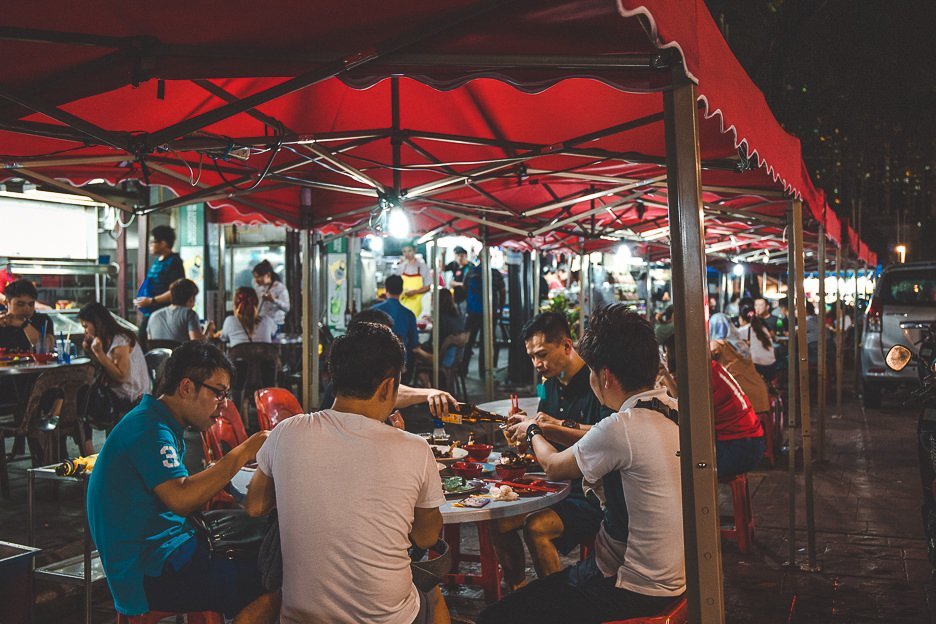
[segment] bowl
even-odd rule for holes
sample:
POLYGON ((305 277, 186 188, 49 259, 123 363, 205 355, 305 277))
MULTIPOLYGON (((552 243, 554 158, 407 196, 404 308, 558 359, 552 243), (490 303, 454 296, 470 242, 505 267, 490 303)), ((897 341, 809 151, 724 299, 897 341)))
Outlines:
POLYGON ((46 364, 56 360, 57 358, 56 354, 52 353, 36 353, 31 355, 35 362, 41 364, 46 364))
POLYGON ((515 481, 523 477, 526 471, 526 466, 516 466, 497 464, 495 467, 495 471, 499 479, 505 481, 515 481))
POLYGON ((474 462, 456 462, 452 465, 452 469, 455 474, 466 479, 475 479, 481 476, 483 469, 483 464, 474 462))
POLYGON ((470 458, 475 461, 482 462, 487 459, 493 449, 493 445, 489 444, 472 444, 470 445, 464 445, 463 448, 467 451, 470 458))

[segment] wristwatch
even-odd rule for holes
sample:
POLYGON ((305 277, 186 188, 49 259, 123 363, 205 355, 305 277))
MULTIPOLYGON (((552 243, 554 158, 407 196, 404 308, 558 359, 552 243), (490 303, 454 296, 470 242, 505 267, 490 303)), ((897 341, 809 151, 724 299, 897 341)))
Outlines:
POLYGON ((532 441, 535 436, 540 435, 544 435, 542 430, 539 425, 534 424, 529 426, 526 433, 526 440, 529 447, 532 452, 533 450, 533 446, 532 441))
POLYGON ((575 429, 580 429, 580 423, 571 419, 567 419, 562 422, 562 426, 566 428, 575 429))

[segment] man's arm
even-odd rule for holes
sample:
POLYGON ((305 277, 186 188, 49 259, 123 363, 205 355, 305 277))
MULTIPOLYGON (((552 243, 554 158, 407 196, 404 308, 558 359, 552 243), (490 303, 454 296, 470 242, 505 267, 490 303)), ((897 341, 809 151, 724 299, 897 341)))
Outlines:
POLYGON ((155 487, 154 491, 164 505, 179 516, 187 516, 202 507, 217 493, 226 486, 241 467, 252 460, 270 432, 260 431, 233 449, 219 461, 197 474, 168 480, 155 487))
POLYGON ((253 517, 265 515, 271 511, 276 505, 274 479, 265 475, 259 468, 254 474, 248 487, 247 494, 244 505, 248 514, 253 517))
POLYGON ((571 446, 560 452, 542 435, 535 435, 532 440, 531 447, 538 462, 543 468, 549 480, 564 480, 581 478, 583 474, 578 465, 571 446))
POLYGON ((400 384, 398 395, 394 408, 401 409, 425 402, 429 404, 429 409, 433 416, 439 418, 447 414, 449 407, 456 408, 458 403, 456 399, 449 393, 441 390, 430 388, 416 388, 400 384))
POLYGON ((423 549, 430 548, 438 541, 440 532, 443 524, 442 516, 439 508, 424 508, 416 507, 414 511, 414 518, 413 527, 409 535, 410 541, 416 546, 423 549))

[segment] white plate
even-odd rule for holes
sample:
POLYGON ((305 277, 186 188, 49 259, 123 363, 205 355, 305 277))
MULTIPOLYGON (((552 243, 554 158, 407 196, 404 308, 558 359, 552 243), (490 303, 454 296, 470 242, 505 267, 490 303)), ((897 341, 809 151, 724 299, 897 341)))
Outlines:
MULTIPOLYGON (((452 457, 446 458, 434 457, 439 462, 445 464, 453 463, 462 460, 468 456, 468 451, 459 447, 455 447, 452 452, 452 457)), ((447 451, 449 447, 446 445, 429 445, 441 452, 447 451)))

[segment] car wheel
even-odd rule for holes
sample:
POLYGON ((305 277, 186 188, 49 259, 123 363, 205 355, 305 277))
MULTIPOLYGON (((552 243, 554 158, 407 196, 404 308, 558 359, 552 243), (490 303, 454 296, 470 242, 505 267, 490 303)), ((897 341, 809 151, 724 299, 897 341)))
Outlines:
POLYGON ((862 386, 862 405, 866 408, 879 408, 881 405, 882 393, 881 386, 865 382, 862 386))

